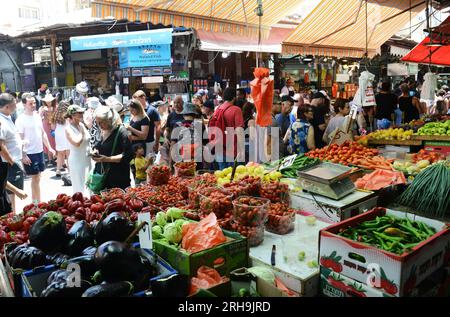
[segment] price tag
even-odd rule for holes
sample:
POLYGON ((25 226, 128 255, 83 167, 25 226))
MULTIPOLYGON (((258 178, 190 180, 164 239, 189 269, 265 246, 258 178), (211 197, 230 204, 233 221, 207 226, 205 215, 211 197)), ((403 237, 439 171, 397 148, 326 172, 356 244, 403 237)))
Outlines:
POLYGON ((297 157, 297 155, 293 155, 288 157, 287 157, 283 160, 279 169, 280 170, 286 169, 290 167, 294 164, 295 160, 297 157))
POLYGON ((123 84, 129 84, 129 78, 123 78, 123 84))
POLYGON ((144 222, 148 222, 148 226, 145 226, 139 233, 140 248, 147 249, 151 250, 153 246, 152 245, 152 224, 151 217, 150 213, 144 213, 142 214, 138 214, 138 221, 137 225, 139 225, 144 222))

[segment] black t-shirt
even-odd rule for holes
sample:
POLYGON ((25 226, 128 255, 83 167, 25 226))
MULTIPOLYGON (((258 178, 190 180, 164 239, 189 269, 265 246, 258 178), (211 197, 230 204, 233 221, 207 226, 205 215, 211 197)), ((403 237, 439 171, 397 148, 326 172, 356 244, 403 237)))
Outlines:
POLYGON ((131 143, 128 137, 128 131, 122 126, 113 131, 109 137, 104 142, 100 141, 95 146, 101 156, 102 155, 109 157, 123 154, 123 157, 120 163, 96 163, 95 168, 95 173, 102 174, 102 170, 109 170, 105 183, 106 189, 117 188, 127 189, 131 185, 130 174, 130 162, 134 156, 131 143), (117 144, 114 153, 112 153, 114 143, 117 133, 119 133, 117 144))
POLYGON ((155 141, 155 122, 159 122, 161 121, 160 116, 156 108, 152 106, 149 106, 147 110, 147 115, 149 119, 149 125, 150 127, 149 132, 146 143, 150 143, 155 141))
POLYGON ((173 111, 168 115, 167 122, 167 127, 169 128, 170 132, 173 131, 174 128, 181 126, 181 124, 184 120, 184 116, 173 111))
POLYGON ((325 117, 328 112, 329 112, 329 108, 325 105, 320 105, 322 106, 312 107, 313 109, 314 117, 312 121, 312 124, 314 128, 315 143, 317 148, 322 148, 326 144, 322 141, 325 130, 321 130, 319 127, 320 125, 325 124, 325 117))
MULTIPOLYGON (((150 120, 146 117, 144 117, 144 118, 138 121, 132 121, 130 122, 130 126, 137 130, 142 131, 142 127, 145 126, 150 126, 150 120)), ((133 145, 140 144, 144 144, 147 142, 143 140, 137 140, 132 142, 133 145)), ((135 136, 138 136, 134 134, 132 134, 135 136)), ((148 137, 147 138, 148 140, 148 137)))
POLYGON ((392 121, 392 115, 394 115, 398 102, 397 96, 393 94, 389 93, 380 93, 375 96, 377 106, 376 111, 376 116, 375 114, 376 119, 380 120, 385 119, 392 121))
POLYGON ((404 123, 408 123, 414 120, 416 120, 420 119, 420 114, 416 107, 413 104, 413 97, 400 97, 399 100, 399 107, 402 112, 403 110, 404 116, 404 123))

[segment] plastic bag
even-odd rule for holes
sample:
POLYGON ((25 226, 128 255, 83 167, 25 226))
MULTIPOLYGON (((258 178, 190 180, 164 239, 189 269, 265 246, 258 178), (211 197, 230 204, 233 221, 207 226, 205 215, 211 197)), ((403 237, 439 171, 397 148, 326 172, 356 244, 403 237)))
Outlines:
POLYGON ((187 225, 183 226, 183 232, 182 248, 190 253, 195 253, 211 248, 215 246, 223 243, 227 241, 227 240, 220 227, 217 221, 217 217, 213 212, 210 215, 198 223, 191 223, 187 225))
POLYGON ((404 174, 401 172, 392 171, 377 169, 372 174, 368 174, 361 178, 356 181, 355 184, 358 189, 369 190, 377 190, 394 185, 406 184, 406 180, 404 174))
POLYGON ((217 285, 224 283, 228 281, 228 277, 223 277, 214 269, 204 266, 203 266, 198 269, 197 273, 197 277, 193 277, 191 280, 190 296, 196 294, 199 289, 209 289, 217 285))
POLYGON ((260 126, 265 127, 272 125, 272 110, 274 91, 274 82, 270 78, 270 70, 265 68, 256 68, 254 73, 255 79, 250 83, 252 91, 251 90, 251 95, 254 101, 255 106, 257 110, 256 124, 260 126))

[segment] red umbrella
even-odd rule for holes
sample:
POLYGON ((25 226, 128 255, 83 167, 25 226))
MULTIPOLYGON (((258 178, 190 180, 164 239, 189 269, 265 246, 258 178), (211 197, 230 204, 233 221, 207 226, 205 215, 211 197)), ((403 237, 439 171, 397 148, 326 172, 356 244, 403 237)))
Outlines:
POLYGON ((251 93, 257 112, 256 122, 259 126, 266 127, 272 125, 272 118, 271 114, 273 102, 274 90, 274 82, 270 78, 270 70, 266 68, 256 68, 254 72, 255 79, 251 83, 251 93))

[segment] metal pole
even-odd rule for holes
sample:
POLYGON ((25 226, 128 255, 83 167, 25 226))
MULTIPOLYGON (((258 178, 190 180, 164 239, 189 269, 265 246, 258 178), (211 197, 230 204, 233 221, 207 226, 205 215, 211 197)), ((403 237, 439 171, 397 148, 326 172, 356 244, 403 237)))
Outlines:
POLYGON ((56 37, 54 34, 51 38, 51 75, 53 83, 53 87, 58 87, 57 68, 56 46, 56 37))

